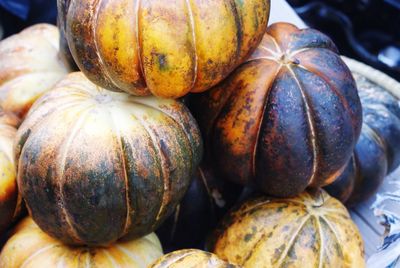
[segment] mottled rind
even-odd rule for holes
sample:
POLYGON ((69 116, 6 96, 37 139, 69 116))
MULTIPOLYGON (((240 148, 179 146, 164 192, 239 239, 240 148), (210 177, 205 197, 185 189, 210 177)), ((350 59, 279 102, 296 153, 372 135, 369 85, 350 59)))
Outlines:
MULTIPOLYGON (((215 85, 227 76, 236 66, 244 61, 258 45, 267 26, 269 16, 270 0, 217 0, 170 0, 167 6, 163 0, 70 0, 70 4, 66 17, 66 34, 72 54, 79 67, 89 79, 100 86, 118 91, 122 90, 134 95, 146 95, 151 94, 161 97, 176 98, 181 97, 190 92, 202 92, 215 85)), ((69 0, 57 0, 64 3, 69 0)))
POLYGON ((15 154, 18 161, 18 184, 32 217, 44 231, 68 244, 87 244, 91 245, 108 244, 120 238, 131 239, 144 235, 156 229, 173 210, 184 194, 188 186, 192 175, 201 159, 202 153, 202 142, 197 125, 185 106, 178 101, 148 97, 135 97, 127 94, 108 91, 93 84, 81 73, 72 73, 64 79, 50 92, 37 101, 18 131, 15 146, 15 154))
POLYGON ((12 112, 23 118, 35 100, 47 91, 65 75, 70 71, 67 65, 59 56, 59 33, 57 27, 49 24, 38 24, 27 28, 21 32, 5 39, 0 42, 0 105, 8 112, 12 112))
POLYGON ((4 247, 0 255, 0 267, 14 268, 25 267, 33 268, 52 267, 58 267, 79 268, 83 267, 90 268, 104 267, 117 268, 146 268, 153 262, 163 254, 161 245, 156 235, 152 233, 133 241, 125 242, 118 242, 107 247, 70 247, 44 233, 34 222, 31 218, 25 218, 15 229, 13 234, 4 247))
POLYGON ((365 267, 363 243, 359 232, 356 226, 352 221, 346 208, 337 200, 331 197, 324 190, 318 190, 317 193, 305 192, 296 197, 288 199, 270 199, 265 196, 249 200, 226 216, 215 233, 208 248, 222 259, 246 268, 301 267, 307 268, 322 267, 365 267))
POLYGON ((293 196, 302 192, 309 186, 320 187, 332 183, 340 174, 349 160, 360 133, 362 118, 362 112, 355 82, 350 71, 337 53, 336 47, 328 37, 315 30, 308 29, 300 30, 291 24, 277 23, 269 27, 260 45, 247 61, 239 66, 228 78, 193 102, 193 110, 203 132, 208 150, 222 176, 237 183, 244 184, 255 184, 265 193, 275 196, 293 196))
POLYGON ((231 264, 220 259, 214 254, 200 250, 194 249, 185 249, 181 250, 175 251, 165 255, 160 258, 148 268, 185 268, 189 267, 204 268, 238 268, 239 266, 231 264))

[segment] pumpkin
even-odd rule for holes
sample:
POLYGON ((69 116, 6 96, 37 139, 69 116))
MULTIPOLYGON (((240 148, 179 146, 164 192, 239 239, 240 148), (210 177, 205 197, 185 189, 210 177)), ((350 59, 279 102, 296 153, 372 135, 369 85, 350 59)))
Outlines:
POLYGON ((185 268, 190 267, 213 268, 234 268, 238 266, 227 263, 220 259, 215 255, 211 253, 200 250, 192 249, 185 249, 172 252, 163 256, 150 266, 149 268, 185 268))
POLYGON ((18 193, 16 178, 16 170, 13 153, 13 144, 16 133, 16 127, 19 123, 19 121, 13 114, 9 114, 3 111, 0 106, 0 238, 3 232, 12 222, 18 215, 21 207, 21 199, 18 193))
POLYGON ((0 42, 0 105, 8 112, 12 112, 23 118, 35 100, 51 88, 66 74, 69 72, 67 65, 59 58, 59 32, 55 26, 48 24, 38 24, 25 29, 19 33, 5 39, 0 42))
POLYGON ((15 154, 18 161, 18 185, 30 213, 35 221, 44 231, 68 244, 83 245, 101 245, 108 244, 122 237, 130 239, 145 235, 155 230, 172 211, 182 198, 199 163, 202 155, 202 143, 199 130, 195 121, 185 106, 178 101, 151 97, 135 97, 127 94, 108 91, 93 84, 81 73, 72 73, 59 82, 56 87, 38 100, 17 132, 15 154))
POLYGON ((104 248, 78 247, 72 247, 64 244, 60 241, 49 236, 38 227, 31 218, 27 217, 17 226, 13 234, 4 247, 0 256, 0 267, 14 268, 25 267, 33 268, 50 267, 63 267, 67 268, 92 267, 116 267, 121 268, 126 267, 145 268, 153 262, 163 254, 160 243, 156 235, 152 233, 138 239, 127 242, 118 242, 109 246, 104 248))
POLYGON ((181 97, 188 93, 205 91, 223 79, 255 49, 265 31, 269 16, 270 0, 250 0, 242 1, 214 0, 200 1, 188 0, 170 1, 167 6, 163 0, 138 1, 140 0, 89 1, 71 0, 67 9, 66 20, 66 36, 73 56, 78 66, 90 80, 103 87, 117 91, 121 90, 136 95, 145 95, 152 94, 160 97, 175 98, 181 97))
POLYGON ((241 192, 241 188, 226 181, 222 180, 215 176, 214 172, 210 165, 204 161, 198 168, 185 195, 175 210, 160 227, 156 232, 162 242, 164 249, 168 252, 174 250, 185 248, 204 248, 204 244, 205 238, 210 231, 214 229, 219 219, 231 208, 238 198, 241 192))
POLYGON ((364 267, 363 243, 357 227, 352 221, 346 208, 337 200, 331 197, 323 190, 318 190, 317 193, 305 192, 293 198, 275 199, 264 196, 248 200, 235 210, 226 216, 210 241, 209 249, 222 259, 238 265, 244 268, 251 267, 305 267, 364 267))
POLYGON ((282 197, 293 196, 302 192, 309 186, 315 188, 332 183, 339 175, 349 160, 360 132, 362 117, 361 107, 355 83, 351 73, 337 53, 336 47, 328 37, 313 29, 300 30, 293 25, 286 23, 277 23, 270 26, 259 47, 246 62, 241 65, 223 82, 194 100, 192 108, 205 137, 207 151, 209 151, 221 176, 241 184, 255 184, 257 188, 269 195, 282 197))
POLYGON ((367 199, 375 194, 387 174, 395 170, 400 165, 400 113, 399 100, 387 91, 373 83, 366 78, 360 75, 355 73, 354 76, 357 82, 360 97, 363 108, 363 124, 360 138, 356 145, 353 156, 349 162, 345 170, 337 180, 326 188, 332 195, 351 206, 367 199))
POLYGON ((58 12, 57 19, 57 25, 59 29, 60 33, 60 37, 59 41, 60 51, 59 53, 61 58, 67 63, 68 63, 71 70, 78 70, 78 69, 70 51, 65 34, 66 22, 66 15, 70 0, 66 0, 64 1, 57 1, 57 8, 58 12))

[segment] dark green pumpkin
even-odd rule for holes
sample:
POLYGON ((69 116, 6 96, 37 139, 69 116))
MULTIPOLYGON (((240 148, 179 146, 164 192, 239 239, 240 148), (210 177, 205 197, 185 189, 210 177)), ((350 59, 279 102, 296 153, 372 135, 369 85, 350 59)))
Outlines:
POLYGON ((60 33, 60 39, 59 43, 60 47, 60 57, 67 63, 68 63, 71 70, 78 70, 78 68, 73 58, 69 48, 67 40, 65 35, 66 25, 66 15, 70 2, 70 0, 67 0, 63 1, 57 1, 58 16, 57 17, 57 25, 59 29, 60 33))

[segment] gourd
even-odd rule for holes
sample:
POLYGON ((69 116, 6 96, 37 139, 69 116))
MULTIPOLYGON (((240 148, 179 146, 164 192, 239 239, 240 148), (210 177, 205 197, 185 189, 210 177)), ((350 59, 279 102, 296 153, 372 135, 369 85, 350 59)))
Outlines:
POLYGON ((364 267, 364 252, 362 239, 356 226, 352 221, 346 208, 337 200, 329 196, 325 191, 321 190, 316 193, 305 192, 293 198, 275 199, 263 196, 249 200, 226 216, 210 241, 208 249, 222 259, 245 268, 256 267, 260 268, 279 267, 364 267))
POLYGON ((135 97, 127 94, 108 91, 93 84, 81 73, 72 73, 59 82, 54 89, 42 96, 35 104, 17 132, 15 147, 15 154, 18 161, 18 185, 30 213, 39 227, 52 236, 68 244, 79 245, 107 245, 121 238, 130 239, 145 235, 156 229, 172 212, 183 196, 198 165, 202 156, 202 140, 196 123, 186 107, 178 101, 151 97, 135 97))
MULTIPOLYGON (((167 6, 163 0, 140 1, 136 0, 88 1, 70 0, 67 8, 66 19, 66 35, 71 52, 79 68, 94 83, 106 88, 118 91, 122 90, 131 94, 140 96, 152 94, 159 97, 174 98, 182 97, 190 92, 201 92, 208 89, 222 80, 256 48, 264 33, 269 18, 270 0, 257 0, 235 1, 221 0, 205 1, 183 0, 168 2, 167 6)), ((67 0, 57 0, 67 3, 67 0)))
POLYGON ((230 264, 220 259, 215 255, 211 253, 200 250, 192 249, 185 249, 172 252, 163 256, 150 266, 149 268, 184 268, 191 267, 214 268, 234 268, 239 266, 230 264))
POLYGON ((375 194, 387 174, 395 170, 400 165, 400 113, 399 100, 387 91, 373 83, 366 78, 356 73, 353 74, 356 79, 363 108, 363 124, 360 138, 356 146, 352 157, 345 170, 335 182, 327 187, 327 191, 348 205, 351 206, 363 201, 375 194))
POLYGON ((193 101, 192 109, 205 137, 206 148, 210 153, 216 168, 222 177, 243 185, 254 184, 260 190, 269 195, 284 197, 297 195, 309 187, 315 188, 330 184, 338 177, 349 160, 360 133, 362 118, 361 106, 352 74, 337 53, 336 47, 328 37, 313 29, 300 30, 293 25, 286 23, 276 23, 269 27, 260 45, 250 58, 238 67, 226 80, 193 101))
POLYGON ((48 24, 38 24, 27 28, 21 32, 5 39, 0 42, 0 105, 8 112, 13 112, 21 118, 23 118, 35 100, 45 92, 52 88, 61 78, 69 72, 67 65, 59 56, 59 34, 58 30, 55 26, 48 24))
POLYGON ((18 216, 21 208, 21 198, 18 192, 16 177, 16 168, 13 153, 13 144, 16 133, 16 128, 19 124, 19 120, 15 115, 4 112, 0 106, 0 238, 3 233, 18 216))
POLYGON ((0 255, 0 267, 14 268, 25 267, 33 268, 52 267, 78 268, 81 267, 94 268, 96 267, 145 268, 153 262, 163 254, 160 242, 154 233, 149 234, 136 240, 125 242, 118 242, 107 247, 102 248, 84 247, 72 247, 64 244, 60 241, 49 236, 38 227, 31 218, 27 217, 16 227, 13 234, 4 247, 0 255))

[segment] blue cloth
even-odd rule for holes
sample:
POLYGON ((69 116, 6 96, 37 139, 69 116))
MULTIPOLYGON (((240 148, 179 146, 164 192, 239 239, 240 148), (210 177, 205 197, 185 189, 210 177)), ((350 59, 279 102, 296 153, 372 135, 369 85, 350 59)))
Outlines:
POLYGON ((28 16, 31 6, 31 1, 29 0, 0 0, 0 6, 7 11, 12 14, 23 20, 27 20, 28 16))

